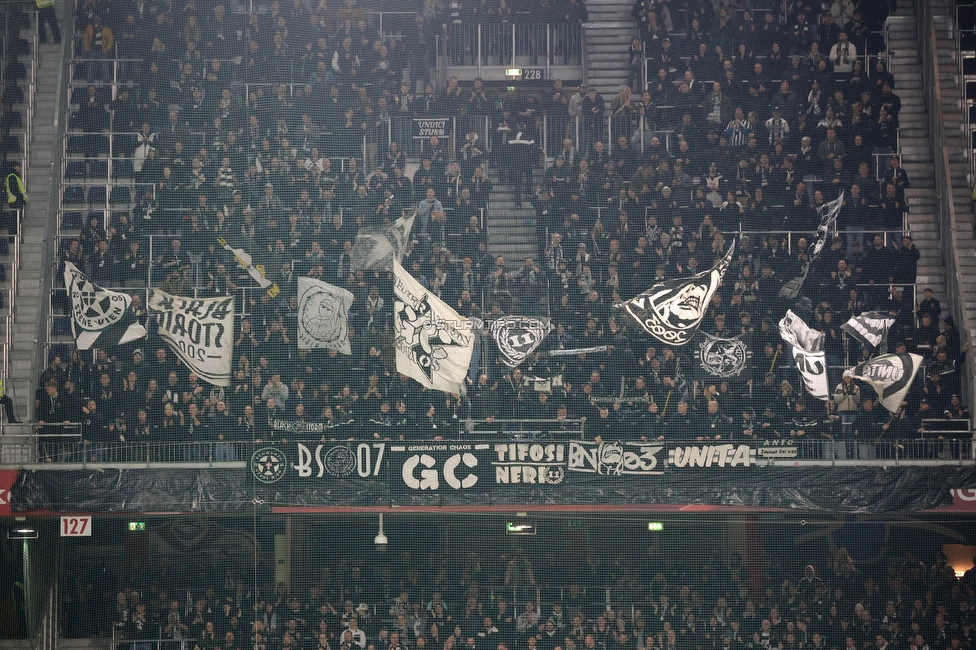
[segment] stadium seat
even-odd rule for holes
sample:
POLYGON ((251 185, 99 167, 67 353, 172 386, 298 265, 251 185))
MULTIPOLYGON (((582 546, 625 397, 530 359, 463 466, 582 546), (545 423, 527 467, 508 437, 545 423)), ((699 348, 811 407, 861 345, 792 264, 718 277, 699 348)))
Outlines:
POLYGON ((0 128, 18 128, 23 126, 23 120, 20 111, 5 110, 0 118, 0 128))
POLYGON ((113 179, 128 179, 134 177, 133 165, 131 160, 119 159, 114 159, 112 165, 113 170, 112 175, 113 179))
POLYGON ((68 130, 81 130, 84 126, 82 114, 77 111, 73 111, 69 117, 68 124, 68 130))
POLYGON ((86 150, 86 136, 82 135, 73 135, 68 138, 66 146, 66 152, 69 154, 83 154, 86 150))
POLYGON ((22 80, 27 78, 27 70, 25 64, 21 62, 12 62, 7 65, 5 72, 6 78, 9 80, 22 80))
POLYGON ((63 201, 66 204, 80 204, 85 202, 85 191, 83 186, 77 185, 71 185, 64 188, 63 201))
MULTIPOLYGON (((53 317, 52 334, 58 336, 71 335, 71 321, 70 316, 56 316, 53 317)), ((52 349, 53 351, 53 344, 52 349)))
POLYGON ((88 173, 87 163, 83 160, 73 160, 66 163, 64 171, 64 176, 66 180, 84 179, 88 173))
POLYGON ((66 211, 62 213, 61 226, 62 229, 81 229, 83 226, 83 222, 82 213, 79 211, 66 211))
POLYGON ((88 160, 89 178, 96 179, 108 179, 108 161, 103 159, 88 160))
POLYGON ((1 146, 4 152, 9 153, 22 153, 23 149, 21 145, 21 136, 16 134, 13 134, 3 137, 1 146))
POLYGON ((71 88, 70 97, 70 103, 75 104, 81 104, 85 101, 87 94, 87 86, 75 86, 71 88))
POLYGON ((115 185, 111 191, 109 199, 111 204, 127 203, 131 203, 131 191, 128 186, 120 185, 115 185))
POLYGON ((61 343, 53 343, 50 347, 49 354, 49 358, 58 357, 62 359, 64 363, 67 363, 70 358, 70 348, 67 344, 61 343))
POLYGON ((100 206, 106 204, 107 192, 107 188, 103 185, 96 185, 89 188, 87 194, 87 201, 90 206, 100 206))
POLYGON ((25 102, 25 97, 23 89, 16 85, 8 85, 4 89, 1 104, 8 106, 15 104, 21 104, 25 102))

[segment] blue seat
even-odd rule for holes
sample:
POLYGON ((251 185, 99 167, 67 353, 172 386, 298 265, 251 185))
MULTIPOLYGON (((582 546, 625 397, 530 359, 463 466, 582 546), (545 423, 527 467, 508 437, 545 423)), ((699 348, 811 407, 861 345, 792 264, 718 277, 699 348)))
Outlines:
MULTIPOLYGON (((57 335, 67 335, 71 334, 71 320, 70 316, 54 316, 53 319, 52 330, 52 334, 57 335)), ((53 351, 53 344, 52 349, 53 351)))
POLYGON ((90 206, 102 206, 106 203, 107 195, 107 188, 103 185, 96 185, 89 187, 87 195, 87 200, 90 206))
POLYGON ((98 159, 88 160, 88 177, 94 179, 108 179, 108 163, 106 160, 98 159))
POLYGON ((65 211, 62 213, 61 228, 66 229, 81 229, 83 226, 83 219, 81 211, 65 211))
POLYGON ((75 86, 71 88, 70 99, 70 103, 75 104, 80 104, 84 103, 87 95, 87 86, 75 86))
POLYGON ((21 104, 25 102, 25 97, 23 89, 13 83, 12 85, 8 85, 4 88, 2 100, 2 104, 6 105, 21 104))
POLYGON ((49 359, 56 357, 61 358, 63 362, 62 367, 70 362, 70 348, 69 344, 63 343, 52 343, 49 352, 49 359))
POLYGON ((111 204, 126 203, 131 203, 131 191, 128 186, 120 185, 115 185, 111 191, 109 199, 111 204))
POLYGON ((125 159, 113 159, 113 171, 112 175, 114 179, 129 179, 134 177, 135 175, 132 161, 125 159))
POLYGON ((19 80, 27 78, 27 69, 23 62, 12 62, 7 65, 5 73, 7 79, 14 79, 19 80))
POLYGON ((0 143, 0 148, 6 153, 22 153, 23 149, 22 149, 20 136, 12 133, 11 135, 5 136, 0 143))
POLYGON ((82 160, 83 161, 68 161, 64 170, 64 178, 67 180, 72 180, 87 177, 88 171, 86 162, 82 160))
POLYGON ((77 185, 71 185, 64 188, 63 197, 63 202, 66 204, 80 204, 85 202, 85 191, 83 186, 77 185))

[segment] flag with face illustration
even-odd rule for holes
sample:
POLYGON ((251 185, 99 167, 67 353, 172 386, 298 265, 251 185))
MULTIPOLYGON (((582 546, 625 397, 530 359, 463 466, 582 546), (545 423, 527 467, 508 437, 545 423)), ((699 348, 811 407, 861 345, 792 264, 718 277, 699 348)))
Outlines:
POLYGON ((502 360, 508 367, 515 368, 539 347, 543 340, 553 329, 550 319, 512 315, 498 318, 488 323, 488 330, 495 342, 502 356, 502 360))
POLYGON ((302 276, 298 281, 298 345, 300 349, 324 348, 333 349, 348 356, 352 354, 348 331, 348 312, 355 298, 351 292, 316 279, 302 276))
POLYGON ((735 246, 732 244, 725 256, 710 269, 686 278, 678 278, 662 282, 633 298, 614 306, 627 314, 645 331, 665 344, 674 345, 685 345, 694 337, 705 315, 707 307, 720 284, 731 261, 735 246))

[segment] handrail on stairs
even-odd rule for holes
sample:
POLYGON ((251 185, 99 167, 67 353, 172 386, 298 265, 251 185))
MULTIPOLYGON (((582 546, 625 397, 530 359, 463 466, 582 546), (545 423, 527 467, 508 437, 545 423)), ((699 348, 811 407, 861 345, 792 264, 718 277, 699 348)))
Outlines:
MULTIPOLYGON (((920 50, 924 88, 932 90, 928 93, 924 93, 928 119, 929 132, 934 146, 934 169, 937 205, 939 212, 940 239, 946 271, 946 280, 949 311, 966 341, 976 341, 976 322, 968 317, 964 300, 952 298, 961 298, 964 294, 965 281, 963 269, 958 262, 963 257, 957 243, 957 233, 963 224, 956 212, 953 200, 949 164, 950 154, 945 138, 942 104, 942 90, 939 75, 937 37, 934 19, 934 6, 926 2, 918 2, 917 43, 928 43, 928 47, 920 50)), ((966 356, 967 397, 969 405, 976 404, 976 361, 971 354, 966 356)))

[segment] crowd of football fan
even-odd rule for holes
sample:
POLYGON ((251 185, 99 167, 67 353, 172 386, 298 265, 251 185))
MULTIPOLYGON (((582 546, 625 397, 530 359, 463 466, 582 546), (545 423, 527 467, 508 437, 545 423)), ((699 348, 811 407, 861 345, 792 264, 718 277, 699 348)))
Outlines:
MULTIPOLYGON (((177 295, 239 295, 253 283, 216 241, 220 236, 251 252, 282 292, 249 292, 235 343, 236 373, 228 389, 206 386, 182 368, 157 337, 90 359, 75 351, 52 358, 35 398, 36 420, 86 422, 86 439, 116 441, 120 428, 156 440, 245 440, 275 438, 267 423, 274 418, 318 420, 337 429, 330 438, 454 435, 467 417, 586 419, 588 435, 617 438, 642 425, 642 435, 767 438, 915 437, 928 417, 966 418, 957 366, 967 347, 929 289, 915 291, 919 252, 903 228, 909 177, 895 155, 900 101, 885 65, 878 30, 891 9, 887 2, 836 0, 823 11, 805 1, 785 0, 771 10, 740 10, 728 0, 637 0, 632 11, 641 35, 632 43, 631 84, 608 103, 594 88, 567 89, 560 80, 544 91, 489 93, 478 79, 469 88, 453 77, 438 90, 430 83, 430 50, 442 23, 516 20, 583 21, 586 9, 572 0, 451 2, 443 7, 430 0, 381 36, 361 2, 272 2, 267 13, 247 13, 218 2, 83 0, 75 19, 77 72, 111 81, 113 53, 120 59, 114 101, 99 83, 88 88, 70 119, 92 137, 110 127, 142 195, 132 212, 115 213, 107 225, 100 211, 59 252, 104 287, 154 286, 177 295), (506 313, 551 315, 556 328, 537 353, 513 372, 495 358, 491 340, 484 336, 472 362, 467 397, 431 392, 396 374, 392 363, 391 276, 379 271, 349 271, 357 228, 383 225, 416 209, 417 219, 402 265, 464 317, 490 318, 506 313), (826 336, 827 359, 834 366, 854 364, 871 354, 838 328, 851 316, 876 309, 897 319, 887 338, 888 351, 919 351, 928 366, 900 413, 889 414, 852 383, 841 380, 827 405, 806 398, 776 330, 778 319, 791 307, 826 336), (743 335, 753 353, 748 372, 724 382, 695 376, 689 350, 658 344, 631 327, 610 307, 663 279, 692 275, 708 268, 735 243, 733 262, 707 311, 702 330, 720 337, 743 335), (306 274, 346 288, 357 296, 350 315, 353 357, 297 348, 297 278, 306 274), (493 168, 534 206, 541 255, 511 264, 490 252, 485 231, 493 168), (408 179, 402 133, 385 125, 390 118, 424 116, 480 116, 491 133, 460 132, 455 151, 435 136, 425 141, 419 170, 408 179), (778 295, 784 282, 798 274, 811 253, 821 206, 844 192, 838 230, 810 271, 798 307, 778 295), (547 168, 533 174, 537 148, 507 164, 496 152, 511 139, 540 142, 543 127, 550 131, 547 168), (374 169, 362 169, 363 135, 392 132, 394 142, 382 141, 374 169), (550 358, 545 351, 604 345, 608 352, 550 358), (543 392, 530 380, 555 378, 543 392), (645 58, 650 78, 640 92, 645 58)), ((145 321, 146 311, 137 291, 136 310, 145 321)))
POLYGON ((851 650, 973 650, 975 610, 968 604, 976 597, 976 569, 957 577, 940 551, 930 567, 909 554, 860 571, 842 548, 819 574, 813 566, 792 570, 776 563, 766 567, 762 588, 752 583, 741 559, 713 557, 696 566, 668 567, 656 556, 607 564, 607 558, 592 554, 568 573, 520 550, 492 563, 471 552, 428 572, 407 560, 386 568, 381 558, 331 571, 304 590, 273 589, 265 581, 259 590, 236 579, 232 570, 222 586, 191 580, 163 580, 153 573, 117 592, 111 618, 121 638, 137 641, 160 638, 185 640, 186 647, 202 650, 415 650, 509 650, 851 650))

